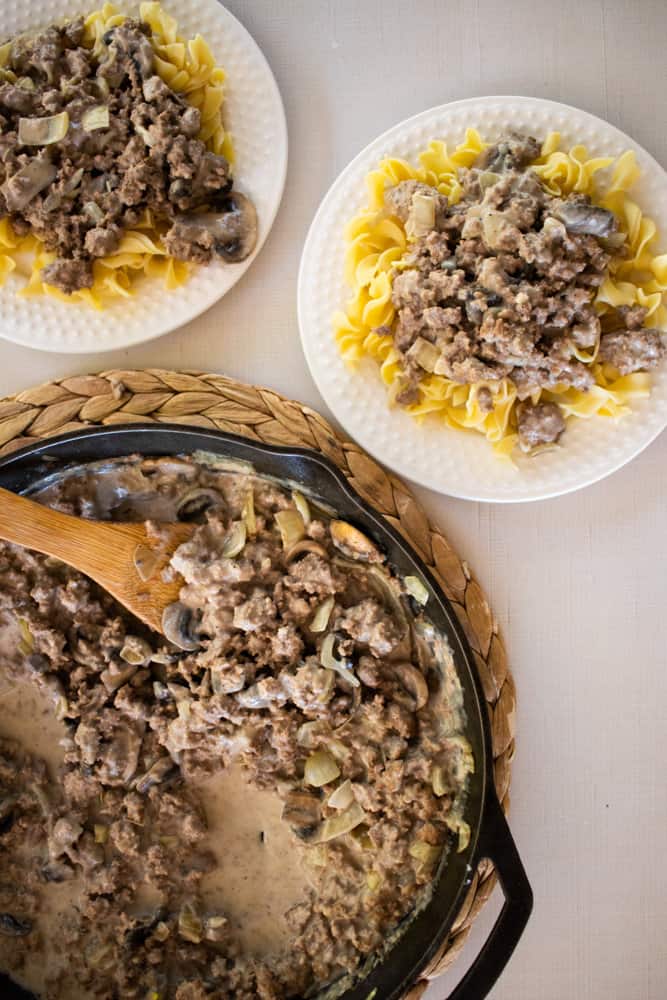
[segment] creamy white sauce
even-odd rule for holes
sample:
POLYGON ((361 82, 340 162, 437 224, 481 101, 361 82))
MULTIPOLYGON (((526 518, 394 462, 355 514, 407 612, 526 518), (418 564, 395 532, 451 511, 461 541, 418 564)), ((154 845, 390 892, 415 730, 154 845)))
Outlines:
POLYGON ((283 803, 275 791, 259 790, 249 784, 240 765, 235 765, 198 785, 196 790, 203 803, 209 827, 207 845, 219 861, 217 868, 205 876, 202 883, 202 893, 206 911, 224 914, 229 919, 233 933, 247 953, 260 957, 286 949, 290 943, 290 933, 284 915, 294 905, 305 900, 311 889, 303 862, 303 849, 289 827, 281 818, 283 803))
POLYGON ((55 717, 55 701, 52 695, 43 688, 38 687, 33 679, 8 679, 0 665, 0 737, 16 740, 23 749, 45 761, 49 775, 52 780, 56 778, 63 762, 64 750, 62 742, 66 734, 64 724, 55 717))
POLYGON ((52 692, 14 665, 21 659, 18 651, 21 637, 17 621, 1 616, 0 621, 0 737, 16 740, 24 750, 35 756, 41 757, 46 763, 50 778, 55 779, 63 763, 64 750, 62 742, 66 735, 64 723, 56 718, 56 698, 52 692))

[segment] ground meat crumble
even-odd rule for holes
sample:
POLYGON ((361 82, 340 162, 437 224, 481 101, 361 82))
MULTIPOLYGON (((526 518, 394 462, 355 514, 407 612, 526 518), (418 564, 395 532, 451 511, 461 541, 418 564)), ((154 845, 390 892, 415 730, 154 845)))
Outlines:
POLYGON ((386 207, 403 222, 414 242, 393 280, 392 300, 397 312, 394 329, 381 328, 379 332, 392 334, 405 374, 397 400, 406 405, 418 401, 417 384, 427 371, 461 383, 483 383, 484 394, 479 399, 483 412, 490 412, 494 402, 489 387, 506 377, 512 381, 524 406, 518 410, 518 437, 525 450, 558 440, 566 425, 557 404, 528 402, 538 391, 564 386, 587 392, 594 380, 590 365, 578 360, 575 353, 599 348, 597 357, 623 374, 656 367, 666 353, 661 331, 645 328, 646 310, 621 308, 601 321, 594 306, 595 295, 607 273, 612 251, 608 239, 616 234, 617 224, 614 214, 592 204, 587 196, 574 194, 562 199, 550 196, 528 165, 539 155, 539 145, 533 137, 512 133, 485 150, 472 168, 462 170, 463 197, 453 206, 435 189, 409 179, 385 191, 386 207))
POLYGON ((34 233, 57 258, 42 271, 43 280, 67 294, 93 285, 93 262, 116 251, 124 232, 137 224, 147 212, 166 228, 165 245, 170 256, 206 264, 213 256, 230 261, 242 260, 253 248, 256 236, 256 217, 249 199, 232 190, 231 171, 227 159, 208 150, 199 137, 201 115, 157 75, 148 24, 129 18, 105 33, 100 54, 84 44, 84 21, 81 17, 62 26, 53 26, 34 38, 22 37, 13 41, 6 67, 0 71, 0 216, 8 216, 17 234, 34 233), (66 134, 56 142, 28 144, 19 140, 22 122, 67 114, 66 134), (87 131, 88 115, 108 111, 108 121, 87 131))

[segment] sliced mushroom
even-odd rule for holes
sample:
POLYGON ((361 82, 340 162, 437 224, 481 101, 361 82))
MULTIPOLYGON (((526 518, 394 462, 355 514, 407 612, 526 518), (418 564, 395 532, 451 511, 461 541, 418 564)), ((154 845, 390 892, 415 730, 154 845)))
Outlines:
POLYGON ((229 263, 241 261, 248 257, 255 247, 257 240, 257 215, 253 204, 248 198, 234 190, 221 203, 219 212, 190 213, 177 216, 169 235, 175 239, 211 245, 214 254, 229 263))
POLYGON ((282 819, 289 824, 300 839, 305 840, 312 839, 319 825, 321 817, 321 806, 319 798, 307 792, 294 791, 289 793, 285 801, 282 813, 282 819))
POLYGON ((224 500, 220 493, 214 489, 194 488, 183 495, 178 502, 176 508, 176 513, 179 520, 188 522, 197 520, 206 512, 211 509, 224 507, 224 500))
POLYGON ((395 673, 401 684, 412 696, 415 702, 415 709, 419 710, 425 706, 428 701, 429 693, 427 682, 420 670, 410 663, 396 663, 393 668, 395 673))
POLYGON ((190 942, 197 944, 201 942, 204 930, 203 920, 196 911, 193 905, 187 903, 182 906, 178 919, 178 932, 179 936, 190 942))
POLYGON ((614 214, 606 209, 595 206, 584 200, 565 200, 556 210, 554 214, 563 223, 570 234, 584 234, 591 235, 601 238, 608 238, 617 229, 617 222, 614 214))
POLYGON ((347 522, 340 520, 333 520, 330 524, 330 532, 333 543, 343 554, 349 558, 370 563, 383 562, 383 557, 376 546, 359 530, 347 522))
POLYGON ((145 794, 152 787, 164 781, 169 774, 174 771, 175 765, 170 755, 158 759, 147 772, 135 780, 135 786, 138 792, 145 794))
POLYGON ((162 616, 162 629, 165 636, 169 641, 181 649, 191 651, 198 649, 200 644, 194 636, 192 631, 193 621, 192 611, 180 602, 174 602, 166 607, 162 616))
POLYGON ((328 625, 330 617, 334 607, 335 601, 334 596, 329 596, 317 609, 314 614, 309 626, 311 632, 317 633, 325 631, 328 625))
POLYGON ((309 553, 313 553, 324 559, 328 559, 328 554, 325 548, 318 542, 308 539, 304 539, 294 544, 285 554, 285 562, 290 563, 299 556, 309 553))
POLYGON ((17 918, 8 913, 0 913, 0 935, 14 937, 19 937, 26 936, 32 932, 32 925, 31 921, 17 918))
POLYGON ((247 538, 247 529, 245 521, 241 521, 232 523, 228 531, 222 546, 221 554, 223 558, 234 558, 240 554, 245 546, 247 538))

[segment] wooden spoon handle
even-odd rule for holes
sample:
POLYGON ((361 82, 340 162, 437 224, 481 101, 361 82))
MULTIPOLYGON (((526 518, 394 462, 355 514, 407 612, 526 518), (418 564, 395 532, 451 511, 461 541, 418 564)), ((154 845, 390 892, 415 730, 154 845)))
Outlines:
POLYGON ((96 579, 108 572, 110 563, 126 555, 125 549, 138 543, 143 533, 141 526, 120 524, 108 525, 103 522, 90 522, 52 509, 0 488, 0 539, 20 545, 60 559, 64 561, 96 579))

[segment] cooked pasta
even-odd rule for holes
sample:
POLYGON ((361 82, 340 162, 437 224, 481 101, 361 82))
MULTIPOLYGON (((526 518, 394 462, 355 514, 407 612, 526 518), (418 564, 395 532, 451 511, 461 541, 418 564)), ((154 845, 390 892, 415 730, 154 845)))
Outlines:
MULTIPOLYGON (((353 294, 345 310, 334 316, 335 336, 343 358, 352 365, 365 357, 374 358, 393 404, 405 380, 404 357, 396 345, 397 311, 391 297, 395 279, 414 263, 415 244, 406 231, 406 223, 386 199, 388 191, 405 180, 427 185, 446 197, 450 206, 458 204, 463 195, 461 168, 470 168, 488 145, 475 129, 467 129, 463 142, 450 151, 444 141, 433 141, 418 155, 418 166, 396 158, 386 158, 366 178, 368 206, 351 220, 346 229, 345 279, 353 294)), ((628 151, 618 158, 590 157, 584 145, 562 150, 559 133, 549 133, 531 167, 547 193, 560 199, 575 194, 588 195, 594 204, 614 213, 626 248, 624 253, 613 252, 606 275, 595 292, 595 309, 601 319, 621 306, 641 306, 646 310, 645 325, 666 329, 667 253, 655 253, 656 226, 626 194, 640 174, 633 151, 628 151)), ((449 427, 473 430, 486 436, 499 456, 509 459, 517 442, 517 388, 511 377, 461 381, 422 369, 412 399, 402 402, 406 410, 418 420, 435 415, 449 427)), ((594 382, 586 390, 562 383, 532 390, 530 402, 555 402, 566 417, 587 418, 596 415, 617 418, 626 412, 630 401, 650 394, 650 376, 643 370, 623 375, 598 358, 599 336, 596 345, 574 348, 574 357, 589 368, 594 382)))
MULTIPOLYGON (((193 265, 169 255, 163 239, 168 227, 167 223, 156 221, 147 210, 133 227, 125 231, 117 247, 109 254, 97 257, 92 264, 92 287, 79 289, 67 294, 45 281, 41 271, 57 258, 34 234, 18 235, 7 218, 0 219, 0 285, 13 273, 21 275, 26 281, 18 294, 25 296, 46 294, 67 302, 82 302, 101 310, 110 299, 133 296, 138 278, 148 276, 162 279, 168 290, 185 283, 193 265)), ((200 112, 200 128, 198 136, 208 150, 233 162, 232 138, 224 127, 221 113, 224 97, 225 70, 218 66, 207 44, 200 35, 187 40, 179 35, 177 22, 156 2, 142 2, 139 8, 139 16, 150 28, 150 40, 154 53, 154 71, 174 91, 200 112)), ((102 50, 105 32, 124 23, 128 17, 110 2, 85 18, 82 44, 96 55, 102 50)), ((0 67, 7 67, 10 51, 10 43, 0 48, 0 67)), ((11 70, 5 69, 5 79, 17 79, 11 70)))

